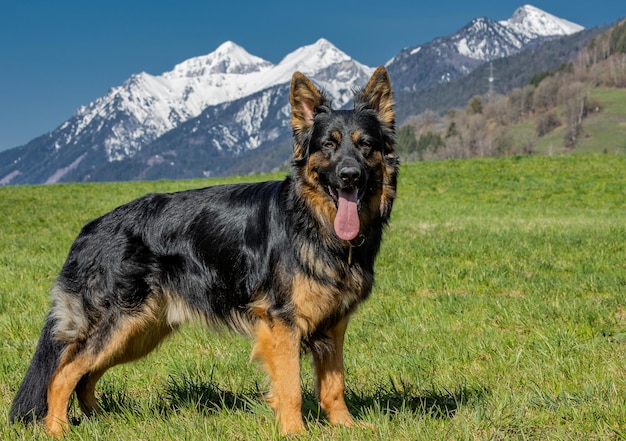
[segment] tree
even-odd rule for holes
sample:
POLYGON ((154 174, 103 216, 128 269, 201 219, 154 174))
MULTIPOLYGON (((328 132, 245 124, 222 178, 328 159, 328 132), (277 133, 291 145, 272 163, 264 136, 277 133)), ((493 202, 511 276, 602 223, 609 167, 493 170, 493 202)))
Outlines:
POLYGON ((548 71, 542 71, 538 73, 533 75, 529 81, 529 84, 534 85, 532 86, 536 87, 547 77, 552 75, 552 73, 548 71))
POLYGON ((626 53, 626 21, 614 26, 610 36, 610 45, 611 53, 626 53))
POLYGON ((414 128, 410 125, 407 124, 399 127, 397 134, 397 146, 399 154, 404 154, 408 155, 412 153, 417 151, 417 141, 415 135, 414 128))
POLYGON ((537 117, 536 124, 536 132, 538 137, 541 137, 550 132, 561 125, 561 122, 559 118, 556 114, 554 110, 552 110, 542 114, 537 117))
POLYGON ((424 160, 424 156, 429 152, 436 154, 439 149, 445 145, 441 135, 437 133, 430 132, 426 132, 420 136, 417 142, 417 152, 419 160, 424 160))
POLYGON ((467 111, 468 113, 473 114, 481 114, 483 110, 483 101, 481 96, 475 96, 468 101, 467 111))
POLYGON ((559 87, 562 81, 562 75, 556 76, 549 76, 545 78, 539 83, 534 91, 532 103, 534 111, 538 111, 547 110, 553 108, 556 104, 559 87))
POLYGON ((531 85, 527 85, 522 88, 512 90, 508 96, 509 112, 509 118, 512 123, 518 122, 524 119, 529 114, 530 114, 533 108, 533 98, 535 87, 531 85))
POLYGON ((585 115, 588 92, 588 88, 585 84, 578 82, 572 82, 564 85, 559 92, 559 104, 563 106, 563 116, 566 124, 565 141, 566 147, 574 148, 581 130, 583 119, 585 115))

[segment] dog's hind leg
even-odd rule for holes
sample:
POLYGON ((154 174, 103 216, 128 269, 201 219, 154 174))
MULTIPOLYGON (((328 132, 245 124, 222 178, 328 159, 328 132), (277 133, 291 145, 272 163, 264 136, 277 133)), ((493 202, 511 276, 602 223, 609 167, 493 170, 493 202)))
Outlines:
POLYGON ((80 379, 87 373, 94 362, 94 359, 74 345, 69 345, 48 386, 48 412, 45 419, 46 427, 49 434, 55 437, 60 437, 69 427, 67 412, 70 398, 80 379))
POLYGON ((154 349, 173 329, 167 324, 163 311, 155 302, 144 304, 143 310, 119 316, 100 328, 78 349, 71 344, 67 349, 48 387, 48 414, 46 418, 46 426, 49 433, 54 436, 60 436, 68 427, 67 409, 72 392, 76 390, 81 408, 88 416, 99 410, 95 397, 95 385, 107 369, 119 364, 135 360, 144 356, 154 349))
POLYGON ((327 414, 329 420, 333 425, 340 424, 348 426, 353 426, 354 422, 346 405, 344 395, 345 390, 343 356, 343 349, 344 337, 348 322, 348 317, 344 317, 337 325, 326 332, 326 336, 332 341, 327 351, 313 352, 313 358, 315 367, 318 398, 321 406, 327 414))
POLYGON ((252 353, 252 359, 260 361, 270 377, 273 386, 267 400, 274 410, 281 427, 282 435, 300 433, 305 429, 302 417, 302 399, 300 383, 300 338, 296 330, 284 324, 279 320, 268 321, 262 319, 257 323, 256 334, 256 343, 252 353))
POLYGON ((100 413, 100 409, 95 396, 95 390, 96 384, 106 370, 102 368, 101 370, 85 374, 80 380, 77 385, 76 392, 80 407, 83 413, 87 416, 100 413))

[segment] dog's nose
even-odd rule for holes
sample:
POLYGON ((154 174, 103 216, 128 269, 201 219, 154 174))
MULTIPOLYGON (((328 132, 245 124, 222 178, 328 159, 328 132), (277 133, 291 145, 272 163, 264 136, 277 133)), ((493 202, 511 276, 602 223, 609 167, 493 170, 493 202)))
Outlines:
POLYGON ((347 167, 343 167, 339 172, 339 177, 343 182, 345 184, 351 186, 355 186, 358 182, 360 178, 361 174, 359 167, 349 166, 347 167))

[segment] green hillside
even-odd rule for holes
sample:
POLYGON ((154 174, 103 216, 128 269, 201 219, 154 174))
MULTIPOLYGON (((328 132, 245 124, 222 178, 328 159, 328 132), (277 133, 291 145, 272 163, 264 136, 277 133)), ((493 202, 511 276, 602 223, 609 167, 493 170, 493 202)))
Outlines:
POLYGON ((590 99, 593 103, 595 99, 601 106, 600 112, 591 114, 583 123, 583 134, 576 148, 576 152, 602 152, 626 154, 626 89, 615 89, 602 88, 593 90, 590 95, 590 99))
MULTIPOLYGON (((574 149, 565 148, 563 141, 566 127, 560 126, 544 136, 536 138, 535 153, 546 154, 579 153, 599 153, 626 154, 626 89, 608 88, 603 87, 590 89, 588 101, 598 106, 596 110, 591 111, 582 122, 581 134, 574 149)), ((515 137, 523 138, 535 136, 537 124, 537 118, 531 118, 519 124, 512 129, 515 137)), ((562 113, 562 108, 557 108, 556 113, 562 113)))
MULTIPOLYGON (((377 284, 370 300, 360 308, 349 326, 346 343, 347 402, 363 428, 346 429, 329 427, 316 404, 310 362, 302 362, 307 434, 296 439, 309 440, 531 440, 626 439, 626 175, 626 155, 581 154, 419 162, 402 165, 397 201, 377 265, 377 284)), ((74 403, 70 413, 76 423, 66 440, 171 440, 279 439, 270 408, 261 401, 267 383, 260 369, 249 361, 250 339, 189 325, 144 360, 112 369, 98 385, 104 415, 85 420, 74 403)), ((0 440, 48 440, 41 426, 11 426, 6 419, 11 399, 25 373, 49 304, 48 290, 81 226, 87 221, 145 192, 180 190, 219 182, 212 180, 2 187, 0 193, 0 407, 4 420, 0 426, 0 440)), ((603 113, 624 111, 623 99, 606 89, 603 113)), ((266 177, 229 178, 233 182, 266 177)), ((586 128, 592 140, 596 129, 586 128)))

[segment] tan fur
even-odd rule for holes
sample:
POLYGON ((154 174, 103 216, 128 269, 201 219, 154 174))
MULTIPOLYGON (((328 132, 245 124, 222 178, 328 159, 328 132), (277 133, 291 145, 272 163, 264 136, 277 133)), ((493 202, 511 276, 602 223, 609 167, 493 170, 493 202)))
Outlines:
POLYGON ((69 429, 69 425, 67 415, 67 410, 70 397, 80 379, 88 370, 92 362, 91 357, 83 356, 67 363, 61 364, 53 376, 48 388, 48 411, 45 421, 47 432, 54 437, 60 437, 69 429))
POLYGON ((330 132, 330 136, 333 142, 334 142, 338 145, 340 145, 341 144, 343 140, 343 136, 341 132, 337 130, 330 132))
POLYGON ((312 274, 314 274, 324 278, 333 279, 336 277, 336 272, 325 259, 319 259, 316 253, 315 245, 305 242, 304 241, 297 249, 301 262, 307 266, 307 270, 312 274))
POLYGON ((106 371, 106 369, 101 369, 90 373, 83 376, 76 387, 76 392, 81 410, 88 418, 94 414, 102 413, 96 399, 95 390, 96 385, 99 380, 106 371))
POLYGON ((300 344, 301 336, 291 327, 278 320, 261 320, 257 323, 256 332, 256 342, 252 354, 252 359, 259 361, 268 374, 271 380, 272 388, 266 400, 274 410, 281 427, 282 435, 300 433, 305 430, 301 412, 302 400, 300 382, 300 344))
POLYGON ((320 283, 302 274, 295 274, 292 286, 292 302, 294 306, 297 326, 302 334, 307 335, 314 331, 322 321, 334 314, 342 316, 350 313, 358 301, 361 290, 361 278, 349 274, 341 281, 347 286, 342 291, 335 286, 320 283))
POLYGON ((359 144, 360 140, 361 140, 362 134, 360 131, 355 131, 351 133, 351 140, 355 146, 359 144))
POLYGON ((368 207, 360 212, 363 225, 368 225, 373 217, 383 215, 385 209, 389 206, 389 202, 395 198, 395 190, 390 181, 390 177, 392 173, 388 166, 384 165, 380 152, 374 152, 368 159, 369 164, 374 168, 375 173, 372 179, 376 181, 382 182, 382 187, 375 192, 370 198, 368 207))
POLYGON ((321 152, 316 152, 310 156, 304 169, 300 174, 300 178, 298 191, 309 206, 322 231, 332 229, 332 225, 337 211, 334 203, 326 194, 319 182, 318 174, 317 170, 324 165, 327 160, 321 152))
POLYGON ((344 395, 344 379, 343 348, 345 332, 348 324, 348 317, 346 316, 333 328, 325 333, 332 341, 333 353, 321 355, 314 352, 313 357, 316 374, 316 380, 318 399, 322 408, 326 413, 331 424, 342 424, 348 426, 355 425, 346 405, 344 395))

